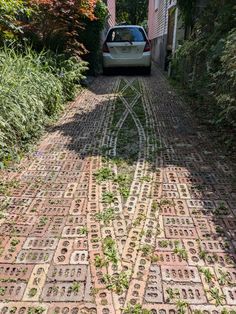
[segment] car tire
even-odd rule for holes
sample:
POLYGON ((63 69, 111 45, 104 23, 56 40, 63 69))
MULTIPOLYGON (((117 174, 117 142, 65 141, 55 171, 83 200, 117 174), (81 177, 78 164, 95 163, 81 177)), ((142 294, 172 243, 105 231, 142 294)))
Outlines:
POLYGON ((110 73, 110 69, 108 68, 103 67, 103 75, 109 75, 110 73))
POLYGON ((147 66, 149 67, 145 67, 143 71, 145 75, 151 75, 151 66, 147 66))

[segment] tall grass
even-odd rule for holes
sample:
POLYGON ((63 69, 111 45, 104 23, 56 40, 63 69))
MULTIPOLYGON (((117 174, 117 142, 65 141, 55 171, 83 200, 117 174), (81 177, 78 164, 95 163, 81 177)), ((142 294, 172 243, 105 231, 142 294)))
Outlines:
POLYGON ((17 50, 5 47, 0 52, 0 164, 2 166, 19 154, 22 150, 27 148, 27 145, 40 135, 45 125, 61 111, 65 102, 72 99, 75 95, 80 81, 83 77, 82 73, 86 70, 86 64, 71 58, 67 59, 63 56, 58 56, 43 52, 38 54, 29 48, 23 53, 15 52, 17 50))

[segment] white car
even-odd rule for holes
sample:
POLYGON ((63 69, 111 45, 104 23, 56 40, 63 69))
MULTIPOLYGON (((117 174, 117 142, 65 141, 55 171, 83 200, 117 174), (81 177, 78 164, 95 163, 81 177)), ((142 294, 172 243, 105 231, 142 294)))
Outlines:
POLYGON ((111 68, 124 67, 136 67, 143 68, 146 74, 150 74, 151 70, 151 49, 150 44, 145 31, 142 27, 135 25, 121 25, 110 28, 107 34, 105 41, 103 45, 103 70, 105 75, 111 68))

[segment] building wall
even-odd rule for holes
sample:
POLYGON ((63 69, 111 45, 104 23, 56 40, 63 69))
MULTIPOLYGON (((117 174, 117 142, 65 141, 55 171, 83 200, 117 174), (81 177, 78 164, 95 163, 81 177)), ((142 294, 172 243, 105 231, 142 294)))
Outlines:
POLYGON ((148 35, 151 42, 152 50, 152 56, 153 60, 159 64, 163 69, 165 64, 166 50, 167 33, 168 25, 168 10, 169 0, 149 0, 149 12, 148 31, 148 35))
POLYGON ((109 13, 108 24, 109 27, 111 27, 115 25, 116 21, 116 0, 106 0, 105 2, 107 5, 109 13))
POLYGON ((116 0, 104 0, 104 3, 107 5, 109 14, 107 22, 104 30, 102 31, 101 36, 101 43, 103 43, 105 39, 108 29, 116 24, 116 0))
POLYGON ((157 37, 158 23, 157 14, 157 10, 155 10, 155 0, 149 0, 148 20, 148 35, 150 40, 152 40, 157 37))

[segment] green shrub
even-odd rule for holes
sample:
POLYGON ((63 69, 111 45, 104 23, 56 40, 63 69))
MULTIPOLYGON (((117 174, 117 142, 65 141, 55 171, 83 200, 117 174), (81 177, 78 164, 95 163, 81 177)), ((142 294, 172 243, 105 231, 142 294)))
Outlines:
POLYGON ((77 88, 78 90, 78 85, 82 79, 86 78, 83 74, 87 69, 87 64, 88 63, 79 61, 77 57, 70 57, 66 58, 65 55, 61 54, 59 55, 52 57, 54 58, 49 58, 50 62, 50 65, 54 74, 59 78, 62 84, 63 92, 63 94, 66 100, 72 100, 76 96, 77 88))
POLYGON ((217 69, 212 71, 211 76, 212 82, 211 87, 213 96, 217 104, 218 112, 213 121, 216 124, 221 124, 228 125, 232 127, 236 130, 236 27, 228 35, 225 39, 219 41, 218 45, 220 46, 220 67, 217 69))
POLYGON ((67 59, 61 55, 59 56, 44 52, 39 54, 28 48, 24 53, 16 52, 16 50, 4 47, 0 52, 0 159, 1 165, 5 164, 10 160, 18 156, 22 149, 27 149, 27 145, 40 135, 45 125, 61 111, 66 100, 73 98, 78 87, 83 71, 87 69, 84 62, 79 62, 73 58, 67 59))
POLYGON ((97 1, 94 13, 97 19, 91 21, 89 18, 84 17, 83 21, 84 27, 79 29, 79 37, 81 41, 87 50, 87 53, 83 57, 84 60, 88 61, 91 75, 99 73, 101 69, 102 60, 101 43, 101 32, 104 28, 107 20, 108 15, 108 11, 106 5, 101 1, 97 1))
POLYGON ((235 1, 231 0, 225 1, 222 6, 220 0, 211 0, 202 12, 194 26, 191 37, 183 43, 183 44, 177 51, 171 62, 172 77, 177 81, 181 83, 188 92, 189 95, 195 97, 196 108, 200 114, 204 113, 204 119, 210 125, 216 130, 220 131, 221 136, 228 148, 234 148, 236 129, 236 56, 236 40, 235 17, 234 11, 235 9, 235 1), (209 23, 209 21, 214 21, 214 23, 209 23))
POLYGON ((0 0, 0 44, 7 40, 11 40, 16 37, 16 35, 20 33, 21 31, 21 27, 19 22, 16 18, 20 16, 18 15, 23 15, 29 17, 31 11, 29 7, 27 7, 27 2, 23 0, 0 0))

